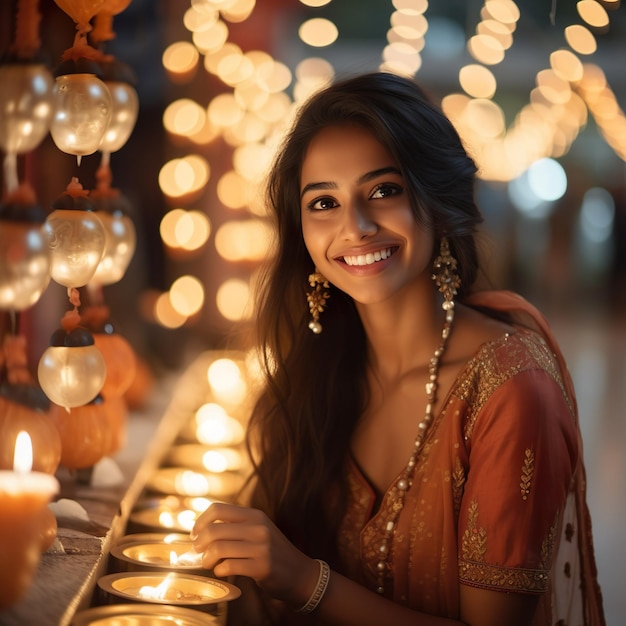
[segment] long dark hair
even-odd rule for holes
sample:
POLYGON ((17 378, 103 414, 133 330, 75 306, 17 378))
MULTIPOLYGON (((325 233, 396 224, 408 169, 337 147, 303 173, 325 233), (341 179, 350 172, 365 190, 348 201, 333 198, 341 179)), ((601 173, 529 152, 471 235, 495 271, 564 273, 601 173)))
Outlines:
POLYGON ((341 514, 342 468, 348 454, 352 432, 368 398, 365 380, 367 361, 365 334, 352 299, 331 285, 331 296, 321 319, 324 331, 316 336, 308 330, 307 278, 314 268, 301 234, 300 181, 302 164, 309 142, 324 126, 360 123, 387 148, 402 172, 415 218, 432 226, 436 243, 445 233, 457 262, 461 280, 460 298, 472 288, 478 268, 475 234, 481 217, 474 201, 475 164, 467 154, 454 127, 413 80, 386 73, 371 73, 343 80, 316 94, 303 106, 274 163, 268 179, 268 200, 276 222, 276 251, 260 283, 258 303, 258 336, 267 382, 255 408, 250 425, 248 442, 255 461, 255 483, 251 503, 265 510, 292 541, 310 554, 328 559, 336 566, 334 537, 341 514))

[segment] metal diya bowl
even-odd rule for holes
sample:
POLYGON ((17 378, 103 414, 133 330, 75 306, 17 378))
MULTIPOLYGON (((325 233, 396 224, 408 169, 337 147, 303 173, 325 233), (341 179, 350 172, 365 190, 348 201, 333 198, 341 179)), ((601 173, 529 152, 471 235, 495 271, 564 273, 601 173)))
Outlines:
POLYGON ((242 594, 239 588, 227 582, 204 576, 182 573, 157 571, 159 572, 124 572, 105 575, 98 580, 97 584, 102 596, 103 603, 112 604, 117 602, 146 603, 157 605, 170 605, 189 608, 213 613, 219 605, 237 598, 242 594))
POLYGON ((171 624, 173 626, 220 626, 224 623, 223 616, 217 615, 209 615, 205 612, 187 608, 167 605, 141 604, 115 604, 113 605, 93 607, 76 613, 71 622, 71 626, 163 626, 171 624))

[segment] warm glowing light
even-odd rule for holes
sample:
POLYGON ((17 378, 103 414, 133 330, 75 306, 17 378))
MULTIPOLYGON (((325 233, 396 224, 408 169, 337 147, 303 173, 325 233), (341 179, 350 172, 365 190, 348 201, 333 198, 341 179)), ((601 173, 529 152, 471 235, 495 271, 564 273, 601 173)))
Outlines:
POLYGON ((181 327, 187 320, 187 317, 182 315, 174 309, 169 296, 167 292, 160 295, 156 300, 153 313, 156 321, 161 325, 167 328, 173 329, 181 327))
POLYGON ((421 66, 421 56, 417 54, 412 46, 403 42, 398 42, 387 45, 383 51, 383 55, 384 65, 393 71, 408 74, 415 74, 421 66))
POLYGON ((199 54, 197 49, 190 42, 184 41, 180 41, 169 45, 165 50, 162 56, 162 62, 165 69, 174 74, 184 74, 193 72, 197 67, 199 59, 199 54))
POLYGON ((217 194, 220 201, 227 207, 233 209, 239 209, 245 207, 248 202, 252 192, 248 182, 239 174, 232 170, 223 175, 218 182, 217 187, 217 194))
POLYGON ((390 21, 393 30, 404 39, 412 40, 424 37, 428 29, 428 22, 423 15, 414 15, 397 11, 392 14, 390 21))
POLYGON ((396 10, 410 14, 417 15, 424 13, 428 8, 428 0, 392 0, 392 4, 396 10))
POLYGON ((572 25, 565 28, 565 37, 567 42, 573 50, 580 54, 587 55, 593 54, 597 48, 597 44, 594 35, 585 27, 581 25, 572 25))
POLYGON ((235 445, 241 442, 244 436, 244 430, 242 425, 235 419, 229 415, 223 407, 215 403, 206 403, 197 410, 195 415, 196 425, 196 436, 199 442, 206 445, 225 446, 235 445))
POLYGON ((504 50, 508 50, 511 46, 513 42, 513 36, 510 27, 503 23, 494 19, 489 19, 483 20, 477 25, 476 31, 480 36, 481 34, 488 35, 496 39, 500 44, 504 50))
POLYGON ((505 52, 500 42, 493 36, 483 34, 479 34, 470 38, 468 42, 468 50, 472 56, 478 61, 487 65, 494 65, 500 63, 504 58, 505 52))
POLYGON ((475 98, 491 98, 495 93, 497 85, 495 77, 490 70, 481 65, 473 64, 464 66, 459 73, 459 82, 466 93, 475 98))
POLYGON ((161 169, 159 176, 159 183, 161 190, 164 194, 173 198, 178 197, 201 190, 205 186, 209 179, 210 175, 210 168, 208 163, 202 156, 196 155, 189 155, 183 158, 174 159, 166 163, 161 169))
POLYGON ((33 454, 31 438, 26 431, 20 431, 17 435, 15 444, 13 468, 15 472, 23 473, 27 473, 32 470, 33 462, 33 454))
POLYGON ((222 358, 214 361, 209 367, 207 371, 207 380, 214 394, 221 400, 225 400, 239 402, 244 398, 247 388, 240 367, 232 359, 222 358))
POLYGON ((557 104, 563 104, 567 102, 571 95, 571 89, 568 81, 562 79, 552 70, 541 70, 536 77, 537 84, 541 92, 548 101, 557 104))
POLYGON ((199 32, 194 32, 192 36, 192 40, 199 52, 206 55, 218 51, 227 41, 229 34, 229 30, 227 25, 223 21, 219 20, 212 27, 207 30, 199 32))
POLYGON ((186 215, 186 210, 179 208, 172 210, 165 214, 161 221, 159 229, 162 241, 168 246, 174 248, 181 246, 177 235, 177 224, 182 217, 186 215))
POLYGON ((231 279, 226 281, 218 288, 216 296, 216 302, 218 310, 223 317, 230 321, 239 321, 250 318, 251 313, 249 308, 250 300, 250 288, 247 282, 239 279, 231 279))
POLYGON ((270 241, 272 232, 265 222, 260 220, 246 220, 244 221, 232 221, 224 223, 217 231, 215 237, 215 246, 218 253, 222 258, 232 262, 251 260, 252 261, 260 261, 266 256, 270 241))
POLYGON ((489 138, 494 138, 502 134, 505 129, 505 124, 503 111, 497 104, 490 100, 484 99, 475 99, 469 101, 465 110, 464 117, 469 127, 475 129, 481 136, 489 138))
POLYGON ((302 23, 298 32, 300 38, 304 43, 313 47, 322 47, 329 46, 337 40, 339 34, 336 25, 330 20, 323 18, 312 18, 302 23))
POLYGON ((190 99, 185 98, 174 101, 165 109, 163 117, 163 125, 167 131, 177 135, 186 135, 195 134, 201 131, 206 122, 206 110, 194 101, 190 99))
POLYGON ((300 0, 300 1, 303 5, 315 8, 318 8, 326 5, 330 3, 332 1, 330 0, 300 0))
POLYGON ((609 17, 607 12, 601 4, 595 0, 582 0, 577 3, 577 10, 582 19, 591 26, 597 28, 606 28, 609 24, 609 17))
POLYGON ((208 106, 208 117, 211 122, 217 126, 222 127, 232 126, 242 119, 243 111, 232 93, 222 93, 212 99, 208 106))
POLYGON ((272 153, 268 146, 259 144, 249 144, 240 147, 235 150, 233 154, 233 165, 236 172, 250 182, 254 182, 260 180, 264 175, 271 161, 272 153))
POLYGON ((196 250, 206 244, 210 235, 211 227, 209 219, 205 213, 196 210, 187 211, 179 217, 175 227, 175 236, 178 246, 183 249, 189 251, 196 250))
POLYGON ((250 16, 254 9, 256 4, 256 0, 236 0, 235 2, 228 6, 221 9, 221 13, 226 20, 233 23, 243 22, 250 16))
POLYGON ((204 289, 201 282, 196 278, 189 275, 178 278, 172 285, 169 292, 170 300, 175 311, 182 316, 190 317, 196 314, 202 307, 204 303, 204 289))
POLYGON ((291 70, 284 64, 276 61, 261 64, 257 69, 256 74, 256 81, 259 86, 270 94, 273 94, 281 92, 288 88, 292 80, 291 70))
POLYGON ((514 24, 520 19, 520 11, 516 4, 511 0, 488 0, 484 5, 487 12, 492 18, 504 24, 514 24))
POLYGON ((198 10, 197 5, 196 6, 192 6, 185 11, 183 18, 183 24, 185 28, 191 32, 203 32, 207 31, 215 25, 219 18, 219 12, 216 10, 198 10))
POLYGON ((574 54, 567 50, 558 50, 551 53, 550 58, 550 63, 551 67, 557 76, 570 82, 577 82, 583 77, 583 65, 579 58, 574 54))
POLYGON ((174 574, 170 572, 166 577, 157 587, 145 585, 139 588, 138 595, 141 597, 147 599, 160 600, 164 600, 170 587, 174 581, 174 574))

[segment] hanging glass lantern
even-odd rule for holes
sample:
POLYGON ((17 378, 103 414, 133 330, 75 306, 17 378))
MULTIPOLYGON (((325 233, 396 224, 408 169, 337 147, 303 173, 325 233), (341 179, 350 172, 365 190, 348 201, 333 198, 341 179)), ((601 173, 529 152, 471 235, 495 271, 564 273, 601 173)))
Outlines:
POLYGON ((10 193, 18 187, 17 155, 34 150, 48 133, 54 111, 53 82, 52 74, 43 64, 35 62, 13 62, 5 65, 0 65, 0 129, 0 149, 5 152, 4 170, 6 187, 10 193))
POLYGON ((77 179, 73 178, 66 192, 59 197, 52 205, 53 210, 47 218, 45 226, 50 238, 51 262, 50 274, 54 281, 69 288, 77 288, 86 285, 93 275, 102 257, 106 240, 105 230, 101 222, 93 210, 93 204, 82 189, 77 179))
POLYGON ((51 344, 43 353, 38 364, 38 378, 42 389, 50 400, 61 407, 70 408, 85 405, 94 399, 102 389, 106 376, 106 364, 102 355, 95 345, 93 335, 85 328, 77 327, 69 331, 60 328, 52 335, 51 344))
POLYGON ((6 202, 0 204, 0 310, 21 311, 35 304, 50 282, 50 243, 48 234, 42 227, 45 217, 42 208, 35 203, 34 192, 24 183, 16 191, 9 195, 6 202))
POLYGON ((93 73, 69 73, 57 76, 54 92, 55 112, 50 127, 50 133, 55 144, 59 150, 77 156, 80 164, 80 157, 92 154, 97 151, 111 119, 112 105, 111 95, 106 85, 93 73))
POLYGON ((112 104, 110 121, 98 149, 105 155, 116 152, 125 145, 133 130, 137 119, 139 108, 139 99, 134 86, 135 82, 134 74, 128 65, 116 60, 101 61, 102 73, 102 80, 108 88, 111 95, 112 104))

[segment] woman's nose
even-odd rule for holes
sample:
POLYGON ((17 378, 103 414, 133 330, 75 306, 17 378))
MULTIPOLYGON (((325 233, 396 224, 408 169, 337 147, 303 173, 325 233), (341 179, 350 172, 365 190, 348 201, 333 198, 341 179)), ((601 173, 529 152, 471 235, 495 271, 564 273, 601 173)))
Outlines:
POLYGON ((344 206, 344 211, 342 227, 342 234, 345 239, 350 240, 360 240, 377 232, 377 226, 369 212, 366 208, 356 203, 344 206))

